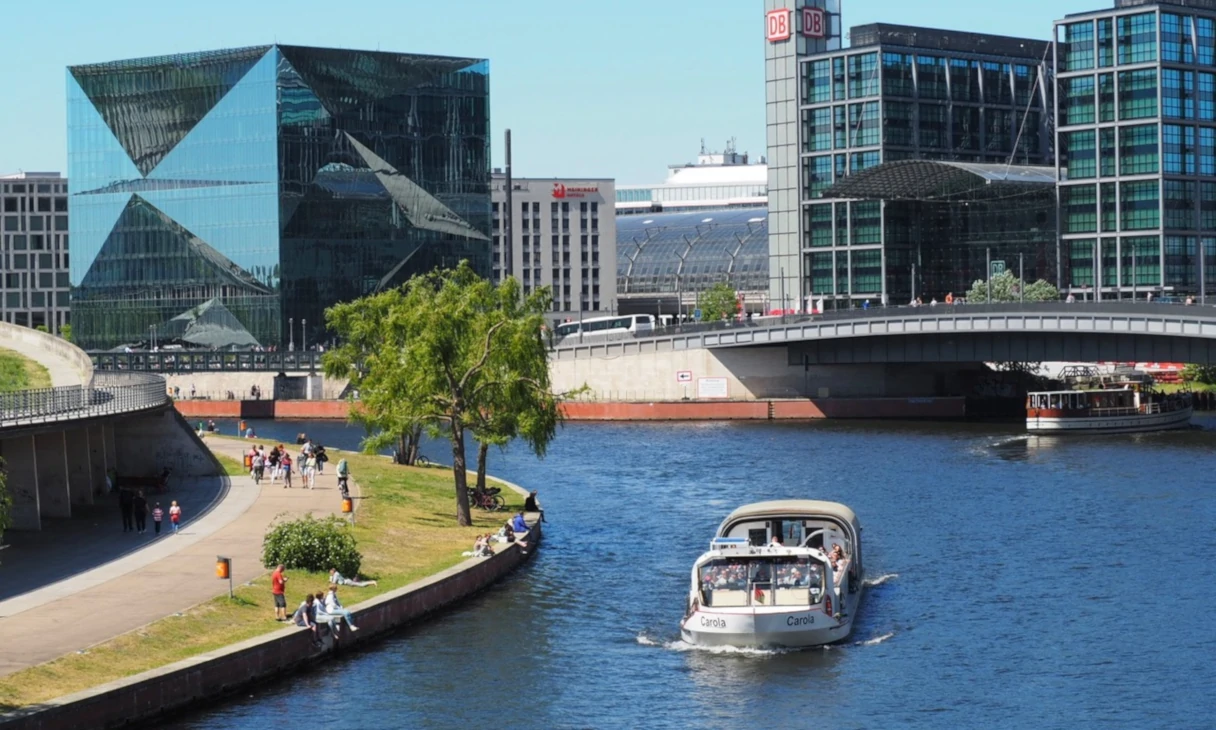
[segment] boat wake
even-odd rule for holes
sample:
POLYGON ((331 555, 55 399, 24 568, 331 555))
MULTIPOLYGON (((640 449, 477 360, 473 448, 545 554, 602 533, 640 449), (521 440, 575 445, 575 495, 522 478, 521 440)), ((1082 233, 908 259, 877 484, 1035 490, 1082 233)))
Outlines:
POLYGON ((873 578, 868 578, 864 580, 864 585, 867 587, 873 587, 883 585, 889 581, 899 577, 899 573, 892 573, 888 574, 884 574, 873 578))
POLYGON ((639 633, 636 638, 638 645, 655 647, 678 652, 699 652, 722 655, 775 656, 798 650, 790 648, 773 648, 739 647, 727 645, 713 646, 703 646, 691 644, 682 640, 666 641, 661 641, 639 633))
POLYGON ((888 632, 888 633, 872 638, 861 641, 855 642, 855 646, 872 646, 880 644, 895 636, 895 632, 888 632))

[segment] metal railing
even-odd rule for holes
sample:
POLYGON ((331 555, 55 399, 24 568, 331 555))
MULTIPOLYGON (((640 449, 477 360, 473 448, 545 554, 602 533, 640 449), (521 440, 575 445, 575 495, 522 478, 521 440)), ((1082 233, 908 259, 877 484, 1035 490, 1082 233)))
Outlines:
POLYGON ((68 386, 25 390, 0 394, 0 428, 51 422, 65 421, 135 412, 163 405, 169 402, 164 380, 157 375, 142 373, 95 372, 92 386, 68 386))
POLYGON ((172 373, 213 372, 263 372, 314 371, 320 369, 322 353, 313 351, 293 352, 237 352, 180 350, 165 352, 89 352, 96 371, 118 371, 172 373))

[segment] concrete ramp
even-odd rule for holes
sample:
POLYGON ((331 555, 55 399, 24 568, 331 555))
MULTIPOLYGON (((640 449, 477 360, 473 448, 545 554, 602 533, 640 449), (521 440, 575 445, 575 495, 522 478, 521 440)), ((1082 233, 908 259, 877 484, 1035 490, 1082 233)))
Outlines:
POLYGON ((7 323, 0 322, 0 348, 12 350, 39 363, 48 369, 53 387, 90 385, 92 380, 93 366, 90 357, 81 349, 61 338, 32 329, 7 323))

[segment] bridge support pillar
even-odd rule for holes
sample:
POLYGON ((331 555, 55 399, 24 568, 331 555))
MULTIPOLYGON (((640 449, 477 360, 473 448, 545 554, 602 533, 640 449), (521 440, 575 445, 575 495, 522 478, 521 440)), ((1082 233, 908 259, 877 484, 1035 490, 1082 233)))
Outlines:
POLYGON ((114 428, 112 424, 107 422, 100 427, 102 431, 102 446, 105 457, 106 468, 109 470, 118 470, 115 442, 114 439, 114 428))
POLYGON ((71 505, 92 505, 94 500, 88 431, 86 428, 65 430, 64 435, 68 485, 71 505))
POLYGON ((105 425, 94 425, 89 427, 87 431, 90 462, 90 481, 94 495, 99 495, 104 493, 106 489, 106 472, 113 464, 106 459, 105 442, 105 425))
POLYGON ((71 514, 71 501, 68 483, 68 475, 65 431, 55 432, 39 434, 34 437, 34 447, 37 469, 37 484, 40 515, 47 518, 69 518, 71 514))
POLYGON ((37 459, 33 435, 0 440, 0 454, 5 461, 7 489, 12 498, 12 506, 11 513, 12 521, 11 530, 38 531, 41 527, 39 499, 37 459))

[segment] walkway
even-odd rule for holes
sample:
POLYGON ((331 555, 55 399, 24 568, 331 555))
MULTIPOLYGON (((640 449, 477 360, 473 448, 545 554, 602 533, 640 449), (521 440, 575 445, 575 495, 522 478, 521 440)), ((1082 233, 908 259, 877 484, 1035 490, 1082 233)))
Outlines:
POLYGON ((86 368, 87 355, 70 344, 52 336, 27 328, 0 322, 0 348, 12 350, 43 365, 49 372, 53 387, 82 385, 85 377, 91 375, 91 366, 86 368))
MULTIPOLYGON (((232 572, 235 583, 248 582, 267 572, 260 564, 263 533, 282 512, 294 517, 309 513, 320 516, 340 510, 336 480, 332 468, 318 478, 317 490, 283 489, 279 484, 255 486, 250 477, 232 477, 228 495, 200 520, 187 513, 180 532, 66 580, 0 602, 0 677, 102 642, 221 595, 228 587, 214 576, 215 556, 226 555, 233 559, 232 572)), ((214 452, 237 458, 251 443, 211 437, 208 441, 214 452)), ((50 564, 36 572, 61 576, 63 567, 50 564)), ((118 538, 130 538, 122 533, 116 515, 113 527, 118 538)))

